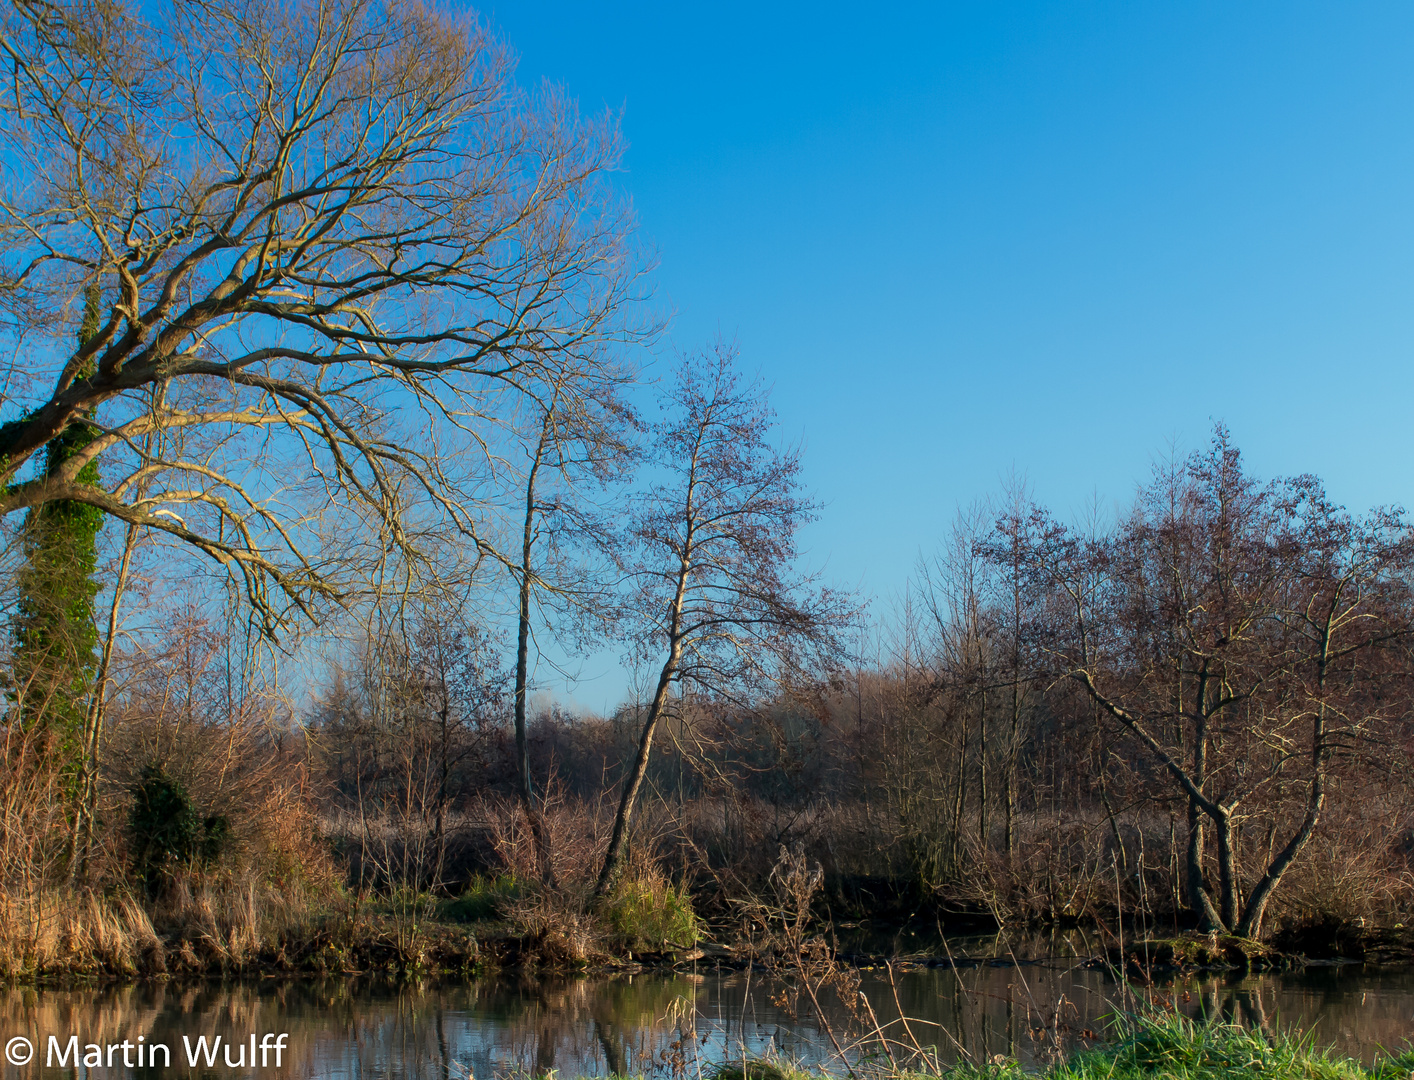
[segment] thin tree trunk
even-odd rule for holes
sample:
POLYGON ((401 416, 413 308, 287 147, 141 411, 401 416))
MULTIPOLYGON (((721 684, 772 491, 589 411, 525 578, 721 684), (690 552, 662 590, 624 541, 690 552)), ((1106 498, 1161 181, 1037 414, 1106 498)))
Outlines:
POLYGON ((966 760, 969 743, 970 726, 965 708, 961 710, 962 721, 962 732, 958 755, 958 781, 953 810, 953 827, 950 856, 950 868, 952 873, 956 874, 960 868, 961 858, 960 848, 967 789, 967 773, 966 760))
POLYGON ((669 653, 661 671, 648 716, 640 735, 637 752, 630 772, 625 781, 604 860, 593 894, 596 902, 606 897, 618 871, 635 802, 646 772, 656 730, 666 707, 670 686, 681 662, 683 643, 680 637, 681 619, 689 572, 692 536, 689 530, 680 564, 669 624, 669 653))
POLYGON ((441 708, 439 712, 440 731, 440 762, 435 824, 436 836, 436 868, 433 886, 440 887, 442 883, 446 852, 446 813, 448 802, 450 771, 450 702, 444 675, 443 679, 441 708))
POLYGON ((1108 747, 1104 747, 1102 754, 1098 775, 1101 802, 1111 828, 1111 832, 1118 854, 1118 861, 1123 870, 1128 870, 1127 854, 1116 814, 1108 795, 1107 782, 1108 762, 1109 758, 1108 747))
POLYGON ((984 852, 989 848, 988 807, 989 796, 988 773, 986 667, 979 650, 979 670, 982 682, 979 701, 979 763, 980 767, 978 825, 979 841, 984 852))
POLYGON ((528 658, 532 569, 531 558, 534 544, 536 509, 535 495, 537 478, 551 431, 552 412, 547 410, 527 479, 524 525, 519 587, 519 613, 514 700, 514 716, 519 800, 529 823, 538 858, 543 884, 554 887, 554 872, 547 845, 541 814, 536 804, 529 757, 527 721, 528 658))
POLYGON ((1009 868, 1014 858, 1016 845, 1015 825, 1017 773, 1019 747, 1020 681, 1018 646, 1013 653, 1012 704, 1004 781, 1004 805, 1005 825, 1004 848, 1009 868))
POLYGON ((101 735, 106 712, 107 691, 121 604, 137 540, 138 526, 130 524, 127 528, 109 613, 109 620, 85 723, 84 739, 86 752, 78 814, 75 821, 70 860, 71 875, 86 880, 92 847, 97 805, 99 771, 101 760, 101 735))
POLYGON ((1016 847, 1016 793, 1020 734, 1021 684, 1020 658, 1022 623, 1021 561, 1019 549, 1019 535, 1014 530, 1012 538, 1012 553, 1011 566, 1013 601, 1011 707, 1006 769, 1004 781, 1005 823, 1004 845, 1008 868, 1013 864, 1016 847))

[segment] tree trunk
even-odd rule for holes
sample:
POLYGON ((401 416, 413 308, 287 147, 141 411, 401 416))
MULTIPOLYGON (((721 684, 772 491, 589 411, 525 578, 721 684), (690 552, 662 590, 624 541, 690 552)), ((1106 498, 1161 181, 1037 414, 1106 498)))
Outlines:
POLYGON ((450 713, 451 705, 444 678, 442 689, 441 707, 438 714, 440 723, 439 776, 435 813, 435 872, 432 884, 434 888, 441 887, 445 865, 446 847, 446 814, 450 785, 450 713))
POLYGON ((1021 566, 1017 535, 1013 532, 1011 566, 1013 610, 1011 665, 1011 711, 1004 782, 1005 824, 1004 847, 1009 869, 1014 859, 1016 846, 1015 823, 1021 701, 1021 680, 1020 661, 1022 614, 1021 566))
POLYGON ((1222 931, 1227 929, 1212 902, 1203 880, 1202 858, 1204 843, 1203 815, 1195 800, 1190 799, 1188 819, 1189 833, 1187 852, 1187 889, 1189 906, 1198 917, 1201 929, 1208 931, 1222 931))
POLYGON ((680 634, 682 613, 691 563, 692 532, 689 528, 679 567, 675 594, 670 613, 668 640, 669 653, 661 671, 649 713, 641 733, 635 758, 629 774, 625 780, 609 843, 593 895, 596 902, 606 898, 618 872, 636 799, 646 772, 655 734, 667 703, 669 689, 681 662, 683 643, 680 634))
POLYGON ((538 471, 543 459, 551 428, 551 412, 547 410, 542 426, 542 430, 527 476, 525 511, 519 587, 518 626, 514 702, 518 798, 529 824, 539 863, 542 882, 553 889, 555 882, 541 815, 535 799, 529 756, 527 722, 528 652, 530 627, 531 571, 531 557, 534 545, 536 508, 535 495, 538 471))
POLYGON ((1212 816, 1217 844, 1220 887, 1220 915, 1224 926, 1230 928, 1238 924, 1239 882, 1236 853, 1234 847, 1231 808, 1219 805, 1219 813, 1212 816))
POLYGON ((1020 687, 1019 658, 1014 649, 1013 660, 1012 703, 1010 728, 1008 739, 1006 768, 1004 779, 1004 848, 1008 866, 1013 862, 1016 847, 1015 824, 1017 774, 1019 745, 1020 687))
POLYGON ((606 854, 594 891, 595 900, 606 897, 619 868, 626 840, 627 831, 640 787, 645 776, 654 738, 666 704, 669 688, 681 657, 681 645, 674 643, 668 660, 662 669, 653 701, 639 739, 637 752, 630 772, 625 781, 606 854))
POLYGON ((1239 936, 1255 938, 1260 935, 1268 901, 1286 871, 1299 855, 1311 838, 1322 814, 1326 793, 1326 768, 1328 757, 1324 736, 1324 704, 1313 721, 1312 750, 1313 776, 1309 787, 1306 812, 1298 830, 1273 859, 1249 896, 1240 920, 1234 930, 1239 936))
POLYGON ((978 827, 979 841, 984 852, 989 848, 989 832, 988 811, 989 791, 988 782, 986 692, 986 672, 984 663, 981 668, 982 682, 979 706, 979 766, 980 764, 978 827))
POLYGON ((969 743, 970 726, 968 722, 966 711, 962 709, 962 732, 958 755, 958 781, 953 812, 953 831, 951 840, 950 863, 950 871, 955 875, 959 872, 961 861, 960 851, 967 786, 967 771, 966 760, 969 743))
POLYGON ((1199 681, 1194 698, 1194 733, 1192 786, 1189 809, 1188 882, 1190 906, 1199 918, 1201 928, 1206 931, 1227 931, 1229 927, 1213 903, 1204 881, 1203 865, 1204 849, 1204 810, 1194 793, 1202 793, 1205 799, 1208 716, 1204 711, 1207 702, 1208 672, 1206 662, 1199 676, 1199 681))
POLYGON ((86 881, 93 844, 93 834, 97 811, 98 779, 101 760, 101 736, 106 713, 107 688, 121 605, 137 540, 137 526, 129 525, 126 531, 123 551, 114 585, 107 630, 104 639, 87 714, 84 734, 85 758, 78 811, 75 821, 71 859, 71 875, 86 881))

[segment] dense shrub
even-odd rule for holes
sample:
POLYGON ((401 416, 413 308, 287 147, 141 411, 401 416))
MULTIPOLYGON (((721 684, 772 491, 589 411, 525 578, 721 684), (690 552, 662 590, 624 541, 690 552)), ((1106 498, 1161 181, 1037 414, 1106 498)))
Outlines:
POLYGON ((675 885, 655 868, 622 881, 615 890, 606 909, 607 918, 614 934, 631 950, 658 951, 690 947, 700 938, 699 924, 686 889, 675 885))

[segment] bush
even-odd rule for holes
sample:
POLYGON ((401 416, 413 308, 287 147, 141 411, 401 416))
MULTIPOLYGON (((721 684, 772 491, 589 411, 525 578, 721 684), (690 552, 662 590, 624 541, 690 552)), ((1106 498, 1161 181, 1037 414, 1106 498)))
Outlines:
POLYGON ((700 938, 700 927, 687 890, 674 884, 658 870, 652 869, 641 875, 623 880, 613 894, 606 909, 607 918, 614 934, 630 949, 644 951, 660 951, 691 947, 700 938))
POLYGON ((167 775, 161 765, 148 765, 143 768, 140 780, 133 788, 127 828, 134 876, 145 886, 149 896, 155 896, 165 878, 168 862, 187 860, 196 846, 201 829, 201 823, 184 785, 167 775))
POLYGON ((510 905, 520 898, 523 892, 521 882, 512 874, 502 874, 492 878, 478 876, 473 879, 461 896, 443 902, 439 916, 447 921, 464 923, 490 920, 507 917, 510 905))
POLYGON ((127 827, 134 876, 144 885, 149 896, 154 898, 170 876, 169 864, 188 865, 195 862, 208 867, 220 860, 231 840, 230 822, 224 815, 200 816, 186 788, 180 781, 168 776, 161 764, 149 764, 143 768, 139 782, 132 788, 127 827))

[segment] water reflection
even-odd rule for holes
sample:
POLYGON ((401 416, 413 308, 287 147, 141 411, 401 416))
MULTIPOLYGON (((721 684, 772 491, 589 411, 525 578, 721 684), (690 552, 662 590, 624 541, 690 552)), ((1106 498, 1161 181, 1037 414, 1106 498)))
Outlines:
MULTIPOLYGON (((0 1036, 31 1038, 38 1052, 29 1066, 6 1065, 7 1076, 193 1075, 230 1077, 276 1075, 355 1080, 389 1077, 447 1080, 556 1072, 561 1077, 615 1073, 696 1077, 711 1064, 733 1056, 779 1053, 808 1064, 827 1063, 833 1048, 817 1019, 791 1016, 780 1004, 780 994, 757 973, 706 971, 572 980, 487 980, 468 984, 388 983, 366 980, 139 986, 67 990, 8 989, 0 993, 0 1036), (169 1045, 171 1068, 125 1068, 117 1048, 113 1068, 43 1068, 52 1035, 63 1048, 73 1034, 82 1046, 169 1045), (266 1032, 290 1034, 281 1069, 243 1067, 189 1067, 183 1039, 220 1037, 235 1061, 266 1032)), ((901 1033, 900 1006, 913 1036, 951 1061, 964 1053, 979 1060, 1001 1052, 1033 1063, 1102 1029, 1105 1014, 1137 1003, 1132 991, 1099 972, 1059 959, 1018 966, 984 962, 969 968, 919 968, 864 973, 863 988, 882 1028, 901 1033)), ((1265 1027, 1294 1026, 1313 1030, 1316 1043, 1368 1059, 1381 1047, 1399 1047, 1414 1031, 1414 973, 1345 968, 1247 979, 1180 982, 1152 993, 1191 1015, 1219 1016, 1265 1027)), ((832 1001, 825 1018, 842 1042, 869 1025, 832 1001)))

